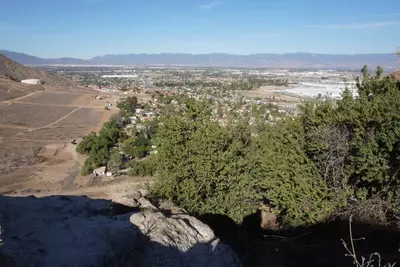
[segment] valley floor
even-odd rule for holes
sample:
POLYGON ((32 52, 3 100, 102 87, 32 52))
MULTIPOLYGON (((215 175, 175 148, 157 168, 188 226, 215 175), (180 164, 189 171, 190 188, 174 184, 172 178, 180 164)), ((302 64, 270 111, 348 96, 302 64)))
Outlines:
POLYGON ((112 198, 110 191, 117 190, 150 180, 146 178, 117 177, 118 181, 102 181, 91 176, 82 177, 78 174, 86 157, 75 152, 76 146, 70 142, 74 139, 78 141, 85 135, 91 131, 98 131, 111 115, 117 113, 116 109, 104 110, 105 103, 119 99, 119 95, 109 95, 101 100, 95 99, 98 92, 84 88, 79 88, 64 90, 60 88, 47 88, 43 91, 36 91, 20 97, 0 102, 0 195, 22 196, 31 195, 39 196, 58 195, 62 194, 69 195, 85 195, 95 198, 112 198))

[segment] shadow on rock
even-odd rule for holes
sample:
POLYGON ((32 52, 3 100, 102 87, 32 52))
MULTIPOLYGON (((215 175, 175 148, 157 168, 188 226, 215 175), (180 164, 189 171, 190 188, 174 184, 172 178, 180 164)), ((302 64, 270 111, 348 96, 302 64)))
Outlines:
POLYGON ((185 214, 166 216, 156 210, 141 210, 120 205, 111 205, 109 200, 94 200, 86 197, 64 196, 55 196, 42 198, 28 197, 10 197, 0 196, 0 224, 4 231, 1 237, 4 243, 0 248, 0 262, 2 267, 32 267, 91 266, 95 267, 154 266, 240 266, 240 262, 231 248, 220 241, 209 227, 198 220, 185 214))

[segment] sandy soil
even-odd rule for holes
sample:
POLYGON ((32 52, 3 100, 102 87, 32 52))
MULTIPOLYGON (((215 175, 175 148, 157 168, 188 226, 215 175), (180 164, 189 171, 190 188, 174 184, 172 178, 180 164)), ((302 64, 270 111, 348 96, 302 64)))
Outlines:
POLYGON ((52 87, 40 92, 34 92, 9 100, 0 101, 0 194, 15 196, 25 196, 29 195, 44 196, 59 194, 70 195, 85 195, 95 198, 112 198, 114 192, 128 189, 152 180, 150 178, 136 177, 136 178, 120 176, 113 179, 100 179, 91 175, 82 178, 79 174, 85 159, 85 157, 75 152, 76 145, 71 144, 71 139, 79 139, 91 131, 96 131, 100 130, 104 122, 108 121, 111 115, 117 113, 117 109, 104 110, 104 106, 108 102, 113 104, 112 108, 115 108, 116 102, 120 97, 119 95, 109 95, 101 101, 94 98, 100 93, 83 88, 56 88, 52 87))

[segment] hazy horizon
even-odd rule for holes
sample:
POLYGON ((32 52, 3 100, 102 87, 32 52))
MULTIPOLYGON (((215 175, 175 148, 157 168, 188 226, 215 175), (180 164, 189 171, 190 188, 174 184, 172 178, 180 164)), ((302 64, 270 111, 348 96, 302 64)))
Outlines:
POLYGON ((264 53, 242 54, 227 53, 219 52, 201 53, 197 54, 193 53, 169 52, 151 53, 134 53, 136 52, 122 54, 116 53, 100 55, 95 55, 97 56, 87 58, 79 57, 60 56, 58 57, 42 57, 37 55, 31 54, 26 53, 22 51, 15 51, 6 49, 2 49, 0 46, 0 51, 6 51, 14 53, 23 54, 40 58, 47 59, 69 58, 73 58, 85 60, 89 60, 96 57, 114 56, 135 55, 160 55, 164 54, 177 55, 191 55, 195 56, 208 55, 223 55, 242 56, 265 55, 277 55, 300 54, 323 55, 341 56, 340 55, 346 56, 359 55, 380 55, 391 54, 395 55, 397 52, 386 52, 364 53, 348 54, 340 53, 342 54, 326 53, 300 52, 294 52, 272 53, 264 53))

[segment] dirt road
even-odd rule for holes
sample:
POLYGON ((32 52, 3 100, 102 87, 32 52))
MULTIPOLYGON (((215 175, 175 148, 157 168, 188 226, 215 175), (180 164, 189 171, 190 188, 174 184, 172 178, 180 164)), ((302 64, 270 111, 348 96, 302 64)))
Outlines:
POLYGON ((83 195, 90 195, 94 197, 108 197, 110 188, 117 188, 121 184, 126 188, 149 179, 120 177, 112 181, 101 181, 90 176, 86 177, 80 177, 80 170, 85 160, 84 156, 77 154, 75 145, 71 144, 71 138, 77 139, 93 130, 99 130, 104 122, 116 111, 107 111, 103 109, 108 100, 112 103, 120 97, 109 95, 107 99, 101 101, 94 99, 98 92, 77 89, 71 90, 45 87, 44 91, 37 91, 13 99, 0 102, 0 117, 4 119, 0 124, 0 194, 24 196, 29 195, 43 196, 58 194, 83 195), (36 112, 41 112, 42 116, 32 116, 36 112), (31 118, 38 120, 31 124, 31 118))

